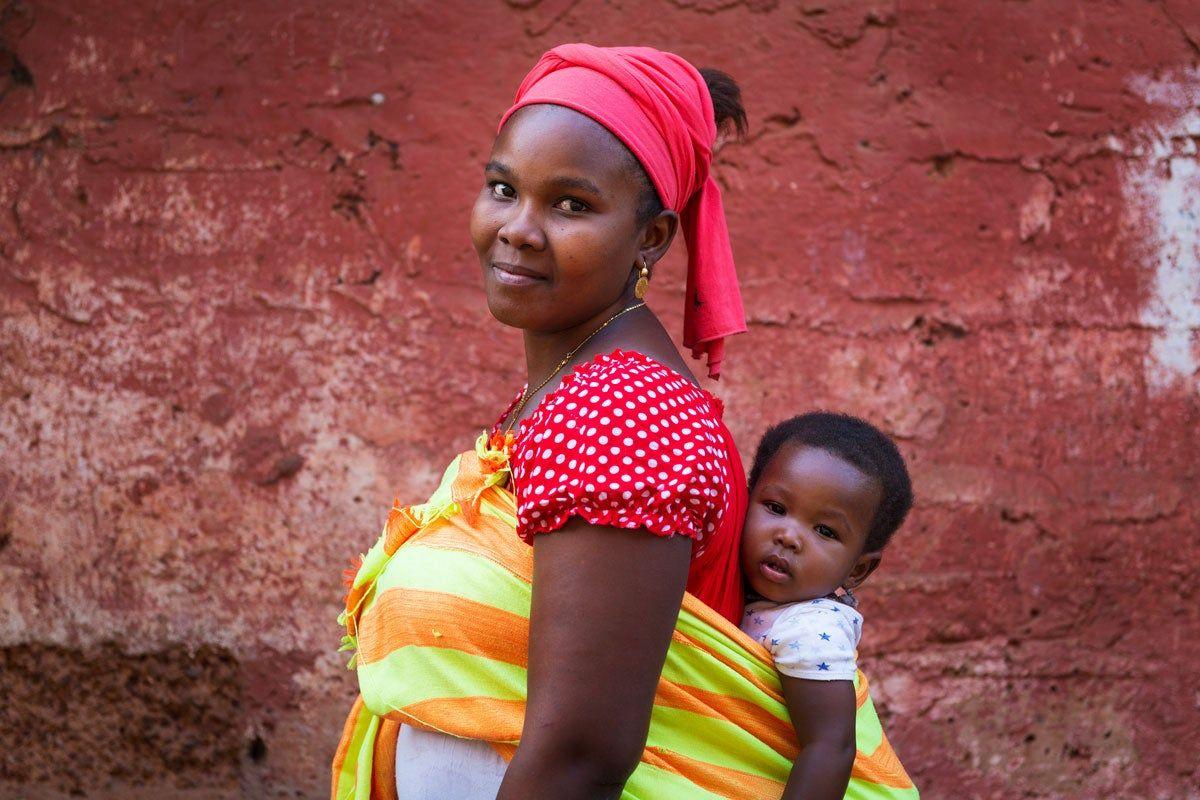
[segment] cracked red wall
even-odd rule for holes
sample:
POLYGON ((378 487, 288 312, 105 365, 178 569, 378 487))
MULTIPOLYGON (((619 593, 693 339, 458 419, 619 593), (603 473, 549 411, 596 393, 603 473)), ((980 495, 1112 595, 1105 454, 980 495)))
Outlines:
MULTIPOLYGON (((520 382, 518 341, 487 318, 465 224, 497 115, 538 53, 562 40, 655 44, 732 73, 741 82, 754 127, 749 141, 724 148, 719 165, 752 331, 732 345, 721 393, 745 455, 769 420, 813 405, 849 409, 899 436, 916 476, 918 509, 864 595, 868 623, 863 654, 896 748, 928 797, 1189 797, 1197 775, 1187 745, 1200 728, 1190 674, 1200 650, 1196 640, 1197 422, 1200 14, 1194 3, 675 2, 509 2, 414 4, 123 3, 120 13, 85 3, 0 3, 0 591, 0 794, 35 797, 324 796, 326 764, 354 687, 335 650, 340 567, 370 543, 393 494, 421 498, 450 454, 495 415, 520 382)), ((678 252, 653 285, 651 304, 677 329, 683 276, 678 252)))

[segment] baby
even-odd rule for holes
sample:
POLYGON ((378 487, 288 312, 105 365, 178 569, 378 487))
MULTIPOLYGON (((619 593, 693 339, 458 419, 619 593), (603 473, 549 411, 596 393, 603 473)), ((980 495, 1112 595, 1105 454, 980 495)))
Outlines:
POLYGON ((796 417, 770 428, 761 441, 750 476, 750 502, 744 526, 741 565, 752 594, 740 627, 772 652, 801 749, 786 786, 783 800, 843 798, 855 755, 855 653, 863 624, 852 593, 879 565, 883 549, 903 521, 912 504, 911 482, 902 456, 888 437, 866 422, 848 415, 819 412, 796 417))

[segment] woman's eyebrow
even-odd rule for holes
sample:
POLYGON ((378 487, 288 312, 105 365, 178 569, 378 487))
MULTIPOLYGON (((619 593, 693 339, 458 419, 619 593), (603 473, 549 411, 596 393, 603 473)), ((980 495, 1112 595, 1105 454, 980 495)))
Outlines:
MULTIPOLYGON (((605 195, 594 182, 582 177, 558 176, 550 180, 553 186, 574 189, 590 193, 601 198, 605 195)), ((501 161, 491 160, 485 166, 485 172, 493 172, 511 180, 514 176, 513 170, 501 161)))
POLYGON ((485 172, 495 172, 507 177, 512 177, 513 173, 511 169, 502 162, 491 160, 485 166, 485 172))
POLYGON ((590 193, 599 197, 604 197, 603 193, 596 184, 586 178, 560 176, 553 179, 554 185, 566 188, 571 188, 590 193))

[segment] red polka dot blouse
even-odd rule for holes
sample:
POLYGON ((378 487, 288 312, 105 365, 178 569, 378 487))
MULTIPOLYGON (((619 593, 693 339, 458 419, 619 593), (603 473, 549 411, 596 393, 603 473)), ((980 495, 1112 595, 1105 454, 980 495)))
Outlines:
POLYGON ((740 621, 743 600, 737 550, 747 501, 745 476, 738 453, 722 420, 723 406, 717 398, 653 359, 636 352, 618 350, 576 367, 519 427, 510 462, 517 501, 518 534, 530 544, 534 536, 559 529, 574 515, 592 524, 647 531, 658 536, 683 535, 694 540, 687 590, 735 623, 740 621))

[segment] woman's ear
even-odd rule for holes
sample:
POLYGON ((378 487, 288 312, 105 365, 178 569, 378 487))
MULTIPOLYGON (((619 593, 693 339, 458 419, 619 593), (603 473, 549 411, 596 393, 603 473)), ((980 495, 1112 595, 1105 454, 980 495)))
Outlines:
POLYGON ((843 587, 847 589, 854 589, 861 585, 880 564, 882 555, 882 551, 874 551, 861 554, 843 583, 843 587))
POLYGON ((647 223, 643 231, 638 253, 640 259, 652 267, 663 257, 671 244, 678 228, 679 218, 676 212, 669 210, 664 210, 647 223))

